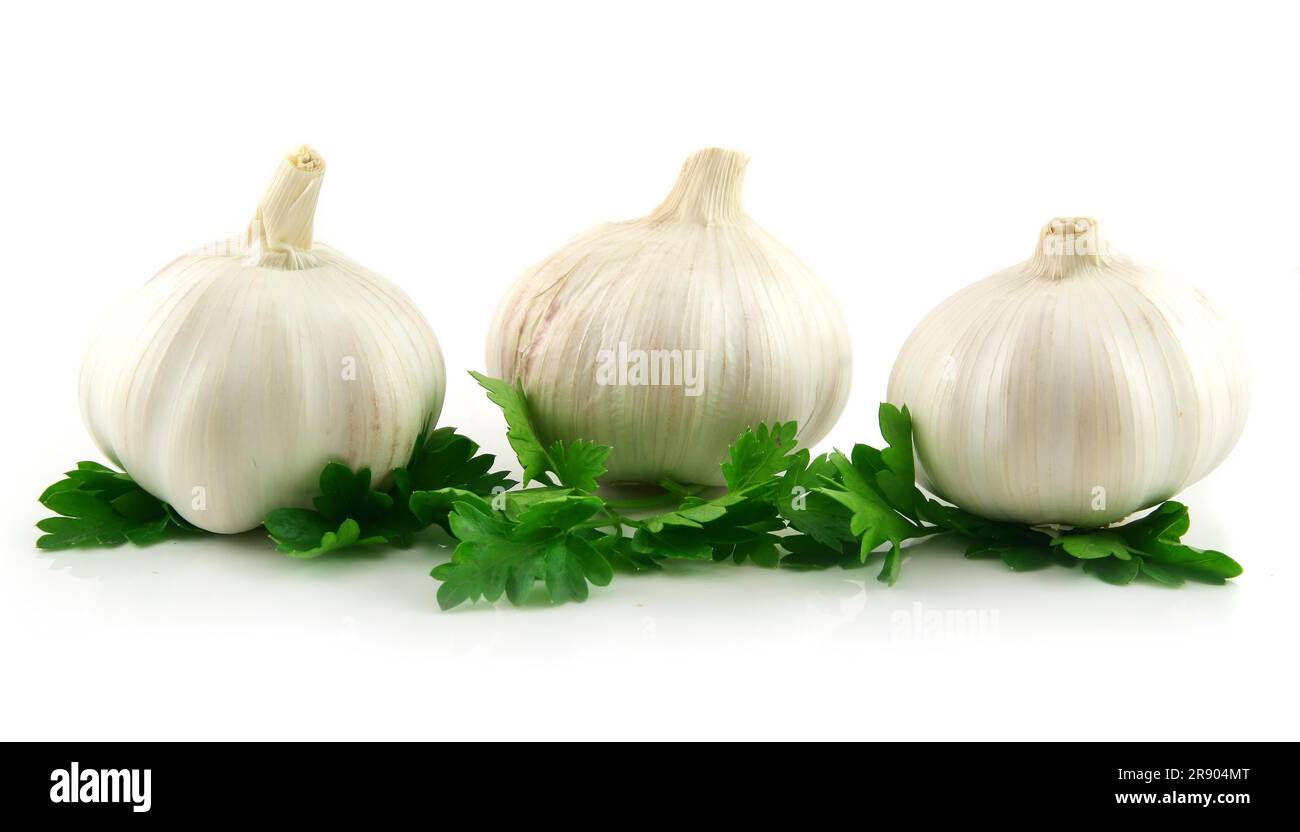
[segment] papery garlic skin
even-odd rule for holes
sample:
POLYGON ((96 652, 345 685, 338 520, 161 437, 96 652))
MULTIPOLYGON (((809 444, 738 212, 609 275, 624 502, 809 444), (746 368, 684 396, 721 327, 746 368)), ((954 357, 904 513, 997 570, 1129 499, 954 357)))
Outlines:
POLYGON ((800 445, 811 446, 830 430, 846 403, 851 378, 851 344, 839 306, 819 278, 788 249, 757 225, 740 206, 745 157, 734 151, 707 148, 686 160, 674 190, 653 213, 639 220, 604 225, 579 236, 518 279, 498 305, 485 352, 490 374, 512 381, 521 379, 535 419, 547 441, 583 439, 612 446, 605 481, 658 483, 664 477, 683 483, 722 484, 719 466, 730 443, 747 428, 762 422, 798 420, 800 445), (658 384, 600 383, 600 365, 621 352, 676 351, 702 369, 697 384, 658 384))
POLYGON ((1026 523, 1100 527, 1172 497, 1213 470, 1226 458, 1244 429, 1250 390, 1244 349, 1235 330, 1198 290, 1108 248, 1092 219, 1067 217, 1046 224, 1034 257, 965 288, 936 307, 916 328, 899 353, 889 382, 888 401, 911 408, 921 480, 939 496, 983 517, 1026 523))
POLYGON ((323 465, 332 460, 371 468, 376 482, 406 461, 420 429, 439 414, 446 385, 440 348, 427 322, 399 287, 312 238, 312 222, 324 165, 319 156, 305 147, 282 162, 245 236, 210 245, 176 260, 111 312, 88 350, 81 372, 80 396, 84 420, 100 449, 151 493, 173 506, 186 520, 211 532, 236 533, 257 527, 271 508, 310 505, 323 465))

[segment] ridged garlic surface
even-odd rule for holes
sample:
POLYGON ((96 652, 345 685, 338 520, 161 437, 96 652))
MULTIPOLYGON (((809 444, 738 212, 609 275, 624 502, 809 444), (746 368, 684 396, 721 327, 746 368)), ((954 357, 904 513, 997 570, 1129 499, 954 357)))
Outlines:
POLYGON ((1172 497, 1216 468, 1233 448, 1245 424, 1249 393, 1244 352, 1235 330, 1198 290, 1114 251, 1104 242, 1093 219, 1066 217, 1046 224, 1033 257, 965 288, 942 303, 917 326, 899 353, 889 383, 888 400, 911 409, 922 480, 935 494, 990 519, 1084 527, 1101 527, 1172 497))
POLYGON ((323 466, 332 459, 371 469, 377 481, 405 462, 422 427, 436 419, 444 399, 445 373, 439 346, 427 322, 405 294, 387 280, 312 238, 313 220, 324 168, 321 157, 304 147, 281 162, 246 234, 180 257, 112 311, 87 352, 81 372, 80 397, 84 420, 99 447, 148 491, 173 506, 188 521, 211 532, 236 533, 257 527, 271 508, 309 505, 323 466))
POLYGON ((492 375, 522 383, 545 439, 588 440, 613 446, 605 481, 655 483, 666 477, 683 483, 722 484, 719 466, 729 445, 743 430, 760 422, 798 420, 800 444, 812 445, 830 430, 846 403, 851 375, 851 346, 843 316, 825 285, 799 258, 755 223, 741 207, 741 190, 747 158, 735 151, 708 148, 686 160, 674 189, 657 209, 644 218, 601 226, 581 235, 516 280, 499 305, 487 341, 487 365, 492 375))

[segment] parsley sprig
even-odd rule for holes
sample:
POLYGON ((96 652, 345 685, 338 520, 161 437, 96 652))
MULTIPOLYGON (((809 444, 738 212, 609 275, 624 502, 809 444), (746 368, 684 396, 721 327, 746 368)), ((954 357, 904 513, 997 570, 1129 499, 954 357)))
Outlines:
MULTIPOLYGON (((331 462, 322 471, 312 508, 281 508, 268 513, 264 525, 280 551, 295 558, 312 558, 348 547, 379 544, 406 546, 423 530, 438 524, 458 541, 450 560, 433 569, 443 610, 476 601, 526 603, 541 589, 551 603, 586 600, 592 586, 607 586, 615 574, 653 571, 674 560, 750 562, 761 567, 800 570, 860 567, 879 560, 878 580, 893 585, 900 577, 907 541, 942 536, 963 540, 968 558, 998 558, 1014 572, 1081 564, 1083 571, 1111 584, 1128 584, 1140 576, 1171 587, 1192 580, 1217 584, 1241 574, 1240 564, 1221 552, 1194 548, 1181 541, 1191 525, 1186 506, 1170 501, 1122 527, 1065 530, 988 520, 929 497, 916 486, 911 416, 907 408, 880 405, 881 450, 864 444, 815 456, 797 447, 797 423, 756 424, 736 439, 721 466, 726 491, 710 498, 702 488, 663 481, 664 495, 642 500, 605 500, 595 492, 612 448, 585 440, 545 442, 536 428, 522 386, 471 373, 506 417, 507 437, 523 471, 523 488, 492 468, 496 459, 453 428, 421 431, 407 465, 395 470, 384 488, 376 488, 369 471, 331 462)), ((167 505, 148 494, 125 473, 85 461, 42 494, 39 501, 59 516, 41 519, 38 546, 45 549, 149 543, 198 531, 167 505)))
MULTIPOLYGON (((1241 565, 1222 552, 1198 549, 1181 542, 1191 525, 1186 505, 1172 501, 1165 502, 1146 515, 1121 526, 1102 529, 1060 529, 988 520, 930 498, 915 486, 911 422, 909 410, 882 403, 879 414, 881 431, 889 444, 883 451, 857 444, 849 457, 835 451, 827 458, 839 476, 830 475, 817 459, 809 464, 824 484, 816 490, 851 510, 849 534, 860 541, 861 562, 877 545, 890 544, 879 578, 890 585, 897 580, 901 564, 901 543, 908 539, 945 535, 965 541, 967 558, 998 558, 1013 571, 1032 571, 1054 565, 1070 567, 1082 564, 1085 571, 1110 584, 1128 584, 1140 574, 1165 585, 1178 586, 1188 580, 1219 584, 1242 573, 1241 565)), ((844 540, 842 523, 836 521, 834 509, 786 513, 791 526, 813 536, 816 542, 828 550, 844 540)), ((801 542, 802 551, 791 551, 796 560, 786 565, 814 568, 836 564, 834 556, 801 542)))
MULTIPOLYGON (((409 546, 417 534, 435 523, 447 527, 447 511, 414 513, 410 496, 417 490, 452 488, 485 495, 515 486, 507 472, 491 471, 496 457, 478 452, 480 446, 450 427, 420 431, 407 465, 394 470, 383 490, 372 487, 371 472, 365 468, 355 471, 338 461, 326 464, 319 478, 319 494, 313 498, 313 508, 287 507, 270 511, 263 522, 266 530, 282 553, 297 558, 313 558, 348 547, 378 544, 409 546)), ((188 534, 206 534, 183 519, 171 506, 147 493, 126 474, 93 462, 83 462, 40 495, 39 501, 58 516, 44 518, 36 524, 45 533, 36 543, 42 549, 114 546, 125 542, 146 545, 188 534)))
POLYGON ((899 579, 906 541, 943 535, 965 540, 967 557, 997 557, 1014 571, 1083 564, 1083 570, 1109 583, 1125 584, 1142 574, 1162 584, 1177 585, 1188 579, 1220 583, 1241 573, 1241 567, 1224 553, 1194 548, 1180 542, 1189 525, 1186 506, 1170 501, 1128 525, 1100 530, 1061 530, 988 520, 930 498, 916 486, 911 417, 908 409, 882 403, 878 414, 884 449, 858 444, 849 451, 812 456, 808 450, 796 450, 797 425, 793 422, 756 425, 735 440, 721 469, 728 491, 708 500, 665 481, 666 496, 674 505, 650 517, 631 518, 593 492, 611 448, 586 442, 543 443, 532 420, 523 387, 473 374, 505 415, 511 445, 518 453, 526 478, 546 485, 510 492, 490 501, 466 491, 451 489, 414 493, 413 504, 449 512, 450 531, 460 541, 450 562, 433 569, 433 577, 443 582, 437 598, 444 609, 479 600, 523 602, 540 579, 552 602, 585 599, 590 585, 605 586, 616 571, 637 572, 659 569, 665 560, 727 560, 800 570, 861 566, 879 556, 879 580, 892 585, 899 579))
POLYGON ((409 546, 417 534, 435 523, 448 529, 447 511, 423 511, 418 514, 412 508, 412 494, 437 489, 456 489, 475 494, 490 494, 495 488, 503 491, 515 485, 506 472, 491 472, 496 457, 478 453, 478 445, 449 426, 430 431, 426 428, 418 437, 408 464, 393 471, 390 485, 382 491, 371 488, 371 472, 366 467, 355 472, 342 463, 330 463, 323 469, 319 483, 320 494, 313 499, 314 508, 278 508, 268 513, 263 524, 281 552, 293 557, 312 558, 345 547, 386 543, 398 546, 409 546))
POLYGON ((42 549, 57 550, 93 546, 112 547, 129 541, 142 546, 198 531, 169 506, 146 492, 128 475, 98 463, 83 461, 40 495, 39 502, 57 515, 42 519, 36 525, 44 534, 37 539, 37 546, 42 549))

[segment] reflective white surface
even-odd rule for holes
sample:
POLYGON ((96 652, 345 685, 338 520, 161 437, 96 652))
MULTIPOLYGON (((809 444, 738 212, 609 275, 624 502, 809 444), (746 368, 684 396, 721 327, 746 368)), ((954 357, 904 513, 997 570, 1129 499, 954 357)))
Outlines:
POLYGON ((387 738, 1300 738, 1297 679, 1296 388, 1298 133, 1287 80, 1298 73, 1292 22, 1099 4, 1088 12, 1028 4, 998 14, 970 9, 729 8, 418 11, 315 12, 311 42, 288 47, 277 33, 298 24, 298 7, 222 15, 167 7, 126 24, 101 9, 22 8, 0 37, 0 70, 29 80, 2 93, 15 118, 0 136, 0 228, 6 229, 5 428, 7 446, 0 570, 0 739, 387 738), (1109 587, 1074 569, 1016 574, 938 543, 911 547, 897 587, 879 585, 873 569, 808 573, 682 563, 650 576, 621 576, 582 605, 438 609, 429 570, 448 555, 434 534, 409 551, 377 550, 301 562, 279 556, 259 534, 137 548, 43 554, 33 548, 40 489, 94 449, 78 420, 75 387, 80 351, 101 308, 191 245, 235 229, 279 153, 304 140, 314 143, 333 165, 316 233, 400 283, 427 315, 445 348, 450 380, 444 416, 497 454, 508 454, 501 419, 463 370, 482 368, 483 331, 501 291, 528 265, 583 228, 644 209, 690 150, 715 143, 750 153, 746 202, 754 217, 811 262, 841 300, 855 340, 855 384, 847 411, 823 448, 879 441, 874 418, 896 350, 917 319, 950 292, 1030 253, 1038 226, 1053 215, 1093 213, 1128 252, 1160 261, 1196 281, 1246 330, 1256 390, 1244 437, 1227 464, 1181 497, 1192 509, 1190 544, 1227 550, 1247 571, 1229 587, 1109 587), (300 100, 248 94, 270 78, 286 79, 300 100), (229 61, 228 45, 237 34, 266 60, 229 61), (1198 43, 1228 51, 1208 64, 1198 43))

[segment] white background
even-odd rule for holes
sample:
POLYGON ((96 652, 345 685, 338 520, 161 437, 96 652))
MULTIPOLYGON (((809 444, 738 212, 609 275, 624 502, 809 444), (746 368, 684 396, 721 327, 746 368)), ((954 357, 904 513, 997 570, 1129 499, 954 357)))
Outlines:
POLYGON ((570 3, 421 5, 301 3, 11 4, 0 14, 0 226, 4 255, 4 524, 0 555, 0 738, 1277 738, 1296 739, 1298 555, 1295 549, 1297 238, 1300 185, 1296 21, 1283 5, 1092 3, 1077 4, 570 3), (1029 254, 1041 223, 1055 215, 1095 215, 1118 247, 1174 269, 1202 286, 1246 330, 1255 382, 1251 419, 1232 458, 1182 497, 1192 508, 1191 544, 1224 549, 1246 565, 1231 587, 1110 587, 1069 569, 1019 575, 934 544, 913 550, 894 589, 876 583, 873 570, 808 574, 703 564, 617 580, 581 606, 437 610, 429 569, 448 554, 431 540, 414 549, 300 562, 278 556, 260 534, 194 543, 49 554, 35 551, 36 494, 76 460, 99 458, 79 419, 75 381, 88 330, 103 308, 188 248, 242 229, 277 159, 305 141, 329 161, 316 234, 404 286, 441 338, 451 381, 442 419, 506 454, 502 420, 463 371, 482 368, 484 332, 497 297, 519 272, 589 225, 646 214, 670 188, 682 159, 704 145, 736 147, 751 155, 745 195, 750 213, 824 275, 852 323, 856 371, 850 405, 824 447, 878 440, 874 417, 895 353, 920 316, 954 290, 1029 254), (928 627, 927 615, 982 613, 984 628, 928 627))

